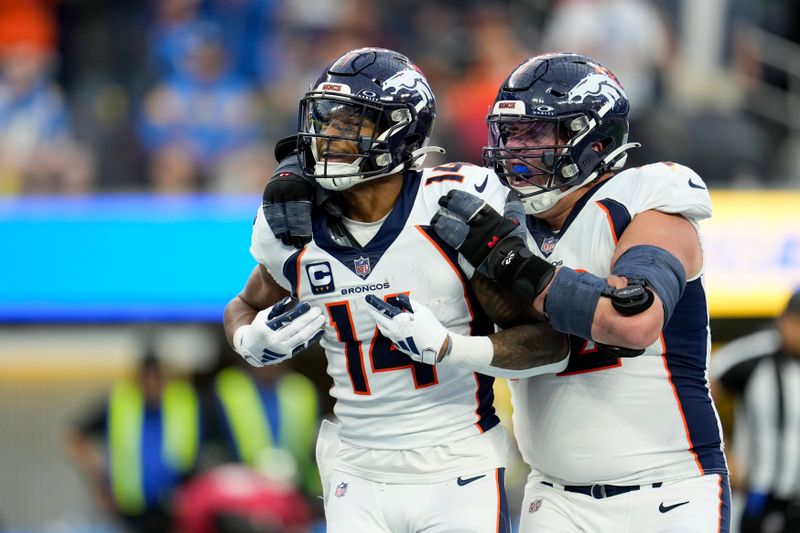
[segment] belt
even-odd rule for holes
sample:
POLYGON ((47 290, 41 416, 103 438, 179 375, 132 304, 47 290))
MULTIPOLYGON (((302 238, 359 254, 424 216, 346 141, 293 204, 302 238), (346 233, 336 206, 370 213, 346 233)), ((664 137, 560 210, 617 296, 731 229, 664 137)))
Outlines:
POLYGON ((551 487, 561 489, 568 492, 580 493, 595 499, 602 499, 646 488, 658 488, 662 486, 662 482, 658 482, 646 485, 642 485, 622 486, 597 484, 593 485, 570 485, 564 486, 545 481, 541 481, 542 484, 551 487))

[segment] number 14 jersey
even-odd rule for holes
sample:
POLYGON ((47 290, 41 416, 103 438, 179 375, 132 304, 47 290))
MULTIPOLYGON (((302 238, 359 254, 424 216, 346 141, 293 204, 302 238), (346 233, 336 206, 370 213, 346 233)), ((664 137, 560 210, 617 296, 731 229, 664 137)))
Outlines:
MULTIPOLYGON (((321 342, 327 357, 327 371, 334 381, 330 392, 336 401, 334 411, 341 424, 340 437, 347 445, 374 450, 412 450, 455 443, 486 432, 499 423, 493 404, 492 377, 445 365, 436 367, 412 361, 383 336, 366 310, 365 295, 372 294, 385 299, 404 292, 430 308, 445 327, 459 334, 488 335, 494 328, 475 299, 468 280, 473 271, 467 263, 460 263, 456 252, 437 237, 428 224, 438 209, 438 199, 449 190, 458 187, 478 195, 502 213, 507 191, 492 172, 480 167, 458 163, 407 173, 398 200, 376 235, 362 248, 342 246, 331 237, 328 214, 315 217, 312 242, 300 251, 283 246, 272 234, 260 210, 255 221, 251 252, 258 262, 265 265, 275 280, 299 299, 322 308, 328 318, 321 342)), ((443 464, 429 468, 447 470, 454 466, 443 464)))

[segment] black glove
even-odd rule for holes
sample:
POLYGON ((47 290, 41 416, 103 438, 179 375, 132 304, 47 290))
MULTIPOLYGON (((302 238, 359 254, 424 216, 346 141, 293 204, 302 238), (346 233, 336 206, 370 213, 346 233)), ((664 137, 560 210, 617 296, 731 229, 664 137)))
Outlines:
POLYGON ((549 262, 533 255, 526 246, 524 232, 517 231, 521 224, 516 218, 503 216, 479 198, 460 190, 450 190, 447 195, 440 198, 439 203, 444 209, 431 220, 434 230, 444 240, 459 251, 466 260, 476 269, 481 268, 489 277, 527 303, 531 305, 535 297, 543 291, 554 275, 555 269, 549 262))
POLYGON ((281 161, 264 189, 262 200, 263 211, 268 224, 276 237, 280 239, 285 245, 301 249, 311 240, 312 229, 311 215, 314 198, 314 184, 312 180, 303 177, 296 154, 291 153, 281 161))
POLYGON ((476 269, 481 267, 495 246, 519 226, 519 222, 501 215, 481 199, 471 194, 455 189, 439 199, 439 205, 445 208, 433 217, 431 224, 438 235, 457 250, 476 269))

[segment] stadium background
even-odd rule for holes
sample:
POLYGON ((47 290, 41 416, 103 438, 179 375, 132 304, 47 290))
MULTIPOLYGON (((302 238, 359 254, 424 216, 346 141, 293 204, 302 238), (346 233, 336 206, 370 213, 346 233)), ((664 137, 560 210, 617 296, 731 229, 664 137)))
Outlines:
MULTIPOLYGON (((130 372, 146 347, 153 347, 175 370, 195 373, 200 379, 232 354, 225 344, 220 325, 223 305, 238 291, 254 263, 248 254, 249 230, 264 180, 272 170, 271 147, 275 139, 295 130, 297 100, 327 62, 345 49, 366 45, 386 46, 407 54, 419 64, 435 89, 440 113, 434 141, 448 150, 447 160, 479 161, 486 134, 482 119, 500 81, 522 58, 548 50, 588 52, 619 75, 633 102, 632 137, 645 145, 631 156, 633 165, 668 159, 693 167, 711 187, 715 213, 704 229, 713 340, 719 343, 762 326, 800 281, 800 6, 793 0, 482 0, 429 2, 425 0, 0 0, 0 528, 4 531, 78 531, 108 527, 65 452, 64 431, 89 403, 101 397, 113 380, 130 372)), ((323 393, 329 388, 320 353, 298 357, 296 367, 313 378, 323 393)))

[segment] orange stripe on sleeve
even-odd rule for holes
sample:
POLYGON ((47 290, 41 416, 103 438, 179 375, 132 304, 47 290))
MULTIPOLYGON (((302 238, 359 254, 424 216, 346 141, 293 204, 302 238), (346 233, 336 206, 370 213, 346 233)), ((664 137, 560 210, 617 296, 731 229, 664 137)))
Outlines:
POLYGON ((599 202, 594 202, 605 212, 609 225, 611 234, 613 238, 615 246, 618 242, 618 237, 615 230, 613 220, 609 211, 606 206, 599 202))

